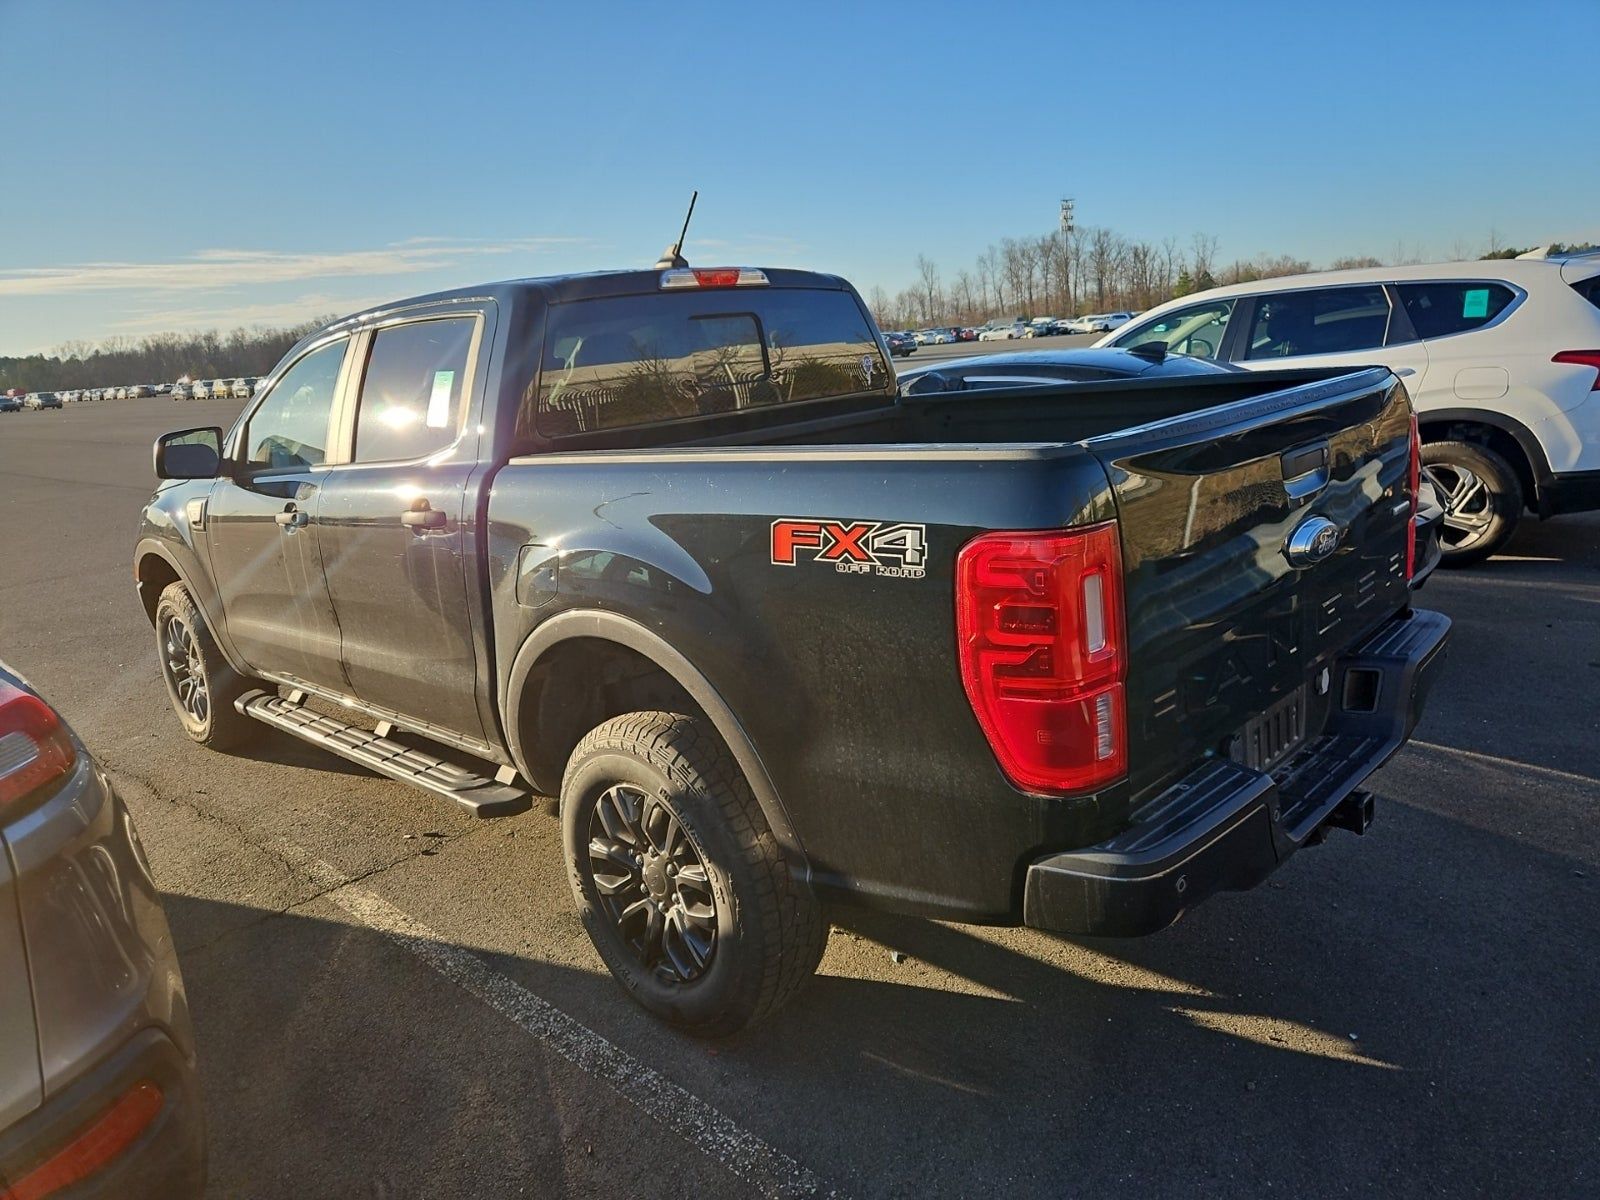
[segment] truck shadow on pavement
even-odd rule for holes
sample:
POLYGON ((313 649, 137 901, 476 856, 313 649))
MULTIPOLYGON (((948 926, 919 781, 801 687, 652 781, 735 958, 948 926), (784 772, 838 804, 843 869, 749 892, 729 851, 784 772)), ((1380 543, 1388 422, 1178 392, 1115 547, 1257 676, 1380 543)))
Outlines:
MULTIPOLYGON (((1593 924, 1569 919, 1590 898, 1598 855, 1587 843, 1576 858, 1405 804, 1387 803, 1374 833, 1302 854, 1262 890, 1215 900, 1166 933, 1138 941, 1060 939, 1020 930, 989 930, 841 909, 823 972, 780 1017, 734 1040, 709 1045, 670 1032, 637 1012, 599 968, 476 949, 478 957, 847 1191, 869 1195, 1059 1194, 1065 1172, 1084 1193, 1140 1185, 1151 1194, 1436 1190, 1449 1194, 1566 1191, 1578 1181, 1569 1151, 1600 1118, 1572 1031, 1594 1027, 1594 998, 1585 978, 1600 946, 1593 924)), ((535 1181, 534 1194, 739 1194, 700 1154, 380 934, 344 918, 323 900, 283 915, 177 896, 167 898, 199 1033, 218 1195, 502 1195, 535 1181)), ((542 899, 563 905, 559 878, 542 899)))

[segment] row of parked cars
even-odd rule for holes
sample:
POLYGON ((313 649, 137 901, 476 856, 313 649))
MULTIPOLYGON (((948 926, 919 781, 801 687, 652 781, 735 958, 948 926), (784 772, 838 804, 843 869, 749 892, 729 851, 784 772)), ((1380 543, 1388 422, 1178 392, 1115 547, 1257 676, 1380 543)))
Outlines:
POLYGON ((1141 314, 1141 312, 1120 312, 1086 315, 1062 319, 1051 317, 994 319, 977 327, 953 326, 889 332, 884 335, 891 354, 897 357, 910 356, 919 346, 951 344, 963 342, 1025 339, 1071 334, 1111 333, 1141 314))
POLYGON ((258 377, 243 377, 235 379, 196 380, 191 383, 180 382, 170 386, 171 399, 178 400, 223 398, 248 399, 253 395, 260 381, 258 377))
POLYGON ((130 385, 115 387, 22 393, 14 391, 0 397, 0 412, 13 412, 25 410, 59 409, 70 403, 133 399, 168 394, 175 400, 223 398, 249 399, 260 382, 256 376, 232 379, 201 380, 152 385, 130 385))
POLYGON ((1142 313, 1137 311, 1120 311, 1111 313, 1084 315, 1065 319, 1050 317, 999 319, 988 322, 977 331, 976 340, 983 341, 1020 339, 1075 334, 1108 333, 1120 328, 1142 313))

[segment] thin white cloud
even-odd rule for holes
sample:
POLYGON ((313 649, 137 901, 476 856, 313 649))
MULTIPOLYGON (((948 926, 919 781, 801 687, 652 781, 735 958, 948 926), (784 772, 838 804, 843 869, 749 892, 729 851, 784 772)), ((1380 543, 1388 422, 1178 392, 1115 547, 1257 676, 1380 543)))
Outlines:
POLYGON ((356 313, 384 302, 386 297, 377 294, 348 296, 319 293, 307 293, 294 298, 271 302, 235 305, 152 309, 109 322, 108 328, 118 334, 141 334, 260 326, 281 327, 320 317, 356 313))
POLYGON ((52 267, 0 269, 0 297, 123 291, 200 291, 355 276, 391 276, 448 268, 474 257, 545 252, 551 248, 584 244, 584 238, 536 237, 490 240, 427 237, 414 238, 373 249, 301 253, 239 249, 208 249, 168 262, 91 262, 52 267))

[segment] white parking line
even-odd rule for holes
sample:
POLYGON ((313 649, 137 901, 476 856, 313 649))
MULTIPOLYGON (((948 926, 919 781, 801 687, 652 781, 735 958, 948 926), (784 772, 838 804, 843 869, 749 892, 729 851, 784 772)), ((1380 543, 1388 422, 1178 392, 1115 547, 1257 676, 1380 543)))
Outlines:
POLYGON ((421 922, 368 889, 347 882, 336 868, 282 839, 275 839, 275 847, 320 885, 333 889, 323 896, 365 926, 379 932, 468 993, 506 1017, 564 1059, 613 1088, 617 1094, 664 1125, 766 1197, 800 1197, 840 1195, 810 1171, 716 1109, 503 974, 495 971, 469 950, 450 943, 421 922))
POLYGON ((1592 788, 1600 787, 1600 780, 1590 777, 1554 768, 1519 761, 1485 753, 1412 739, 1407 746, 1472 759, 1515 770, 1537 773, 1592 788))

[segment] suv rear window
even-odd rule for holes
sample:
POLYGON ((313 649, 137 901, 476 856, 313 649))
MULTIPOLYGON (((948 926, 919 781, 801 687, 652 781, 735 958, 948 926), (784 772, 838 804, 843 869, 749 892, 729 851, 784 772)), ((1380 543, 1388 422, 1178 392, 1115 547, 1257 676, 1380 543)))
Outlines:
POLYGON ((1450 281, 1446 282, 1400 283, 1394 284, 1418 338, 1423 340, 1464 332, 1481 327, 1498 317, 1515 298, 1515 293, 1506 285, 1484 281, 1450 281))
POLYGON ((894 377, 883 357, 875 331, 851 293, 840 291, 796 288, 774 289, 741 288, 652 294, 552 304, 537 387, 537 430, 546 437, 558 437, 862 394, 893 395, 894 377))
POLYGON ((1572 288, 1597 308, 1600 308, 1600 274, 1572 284, 1572 288))

